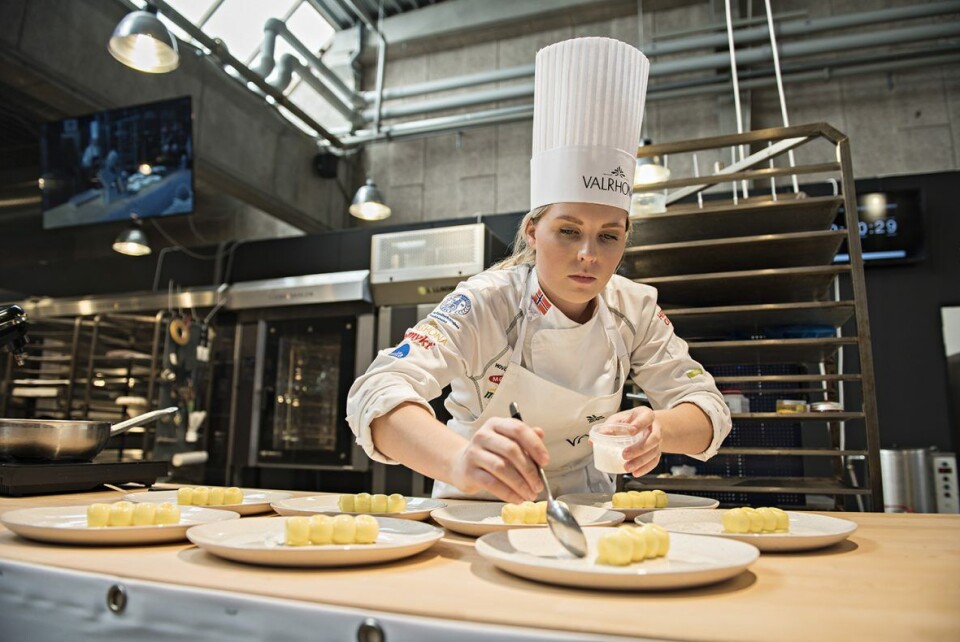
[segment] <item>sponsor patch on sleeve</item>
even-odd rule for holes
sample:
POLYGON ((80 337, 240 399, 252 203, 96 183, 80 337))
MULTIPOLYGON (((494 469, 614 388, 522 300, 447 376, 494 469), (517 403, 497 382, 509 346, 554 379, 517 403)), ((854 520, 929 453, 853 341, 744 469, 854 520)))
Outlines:
POLYGON ((699 368, 691 369, 686 371, 685 375, 690 379, 694 378, 703 374, 703 370, 699 368))
POLYGON ((428 350, 435 347, 436 343, 425 334, 412 330, 408 330, 403 337, 412 344, 428 350))
POLYGON ((657 315, 656 315, 666 326, 670 326, 671 322, 663 310, 658 308, 657 315))
POLYGON ((446 297, 436 309, 443 314, 449 315, 462 316, 466 315, 471 311, 472 305, 469 298, 463 294, 458 294, 454 293, 446 297))
POLYGON ((438 328, 433 320, 430 320, 424 323, 421 323, 414 327, 412 331, 424 335, 428 337, 437 343, 443 345, 448 343, 448 339, 438 328))
POLYGON ((410 348, 410 344, 406 343, 402 343, 402 344, 396 347, 388 356, 400 359, 405 357, 409 354, 410 348))

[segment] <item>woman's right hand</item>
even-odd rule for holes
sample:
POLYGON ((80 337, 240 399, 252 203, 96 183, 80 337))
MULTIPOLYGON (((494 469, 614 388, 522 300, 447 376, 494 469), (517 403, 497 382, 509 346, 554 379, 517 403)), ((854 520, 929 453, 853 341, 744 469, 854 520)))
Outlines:
POLYGON ((540 428, 529 426, 516 419, 496 417, 486 421, 455 457, 451 472, 451 483, 465 493, 488 492, 506 502, 517 503, 527 500, 534 500, 544 488, 536 468, 534 461, 545 467, 549 462, 549 454, 543 442, 544 431, 540 428))

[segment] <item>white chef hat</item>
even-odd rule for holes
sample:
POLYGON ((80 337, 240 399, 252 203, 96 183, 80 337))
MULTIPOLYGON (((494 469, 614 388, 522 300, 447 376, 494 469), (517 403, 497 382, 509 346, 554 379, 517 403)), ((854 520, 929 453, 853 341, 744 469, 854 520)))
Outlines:
POLYGON ((637 149, 639 143, 649 66, 647 59, 637 48, 610 38, 589 37, 563 41, 544 48, 536 55, 533 136, 531 167, 531 209, 556 202, 580 202, 610 205, 629 211, 637 149))

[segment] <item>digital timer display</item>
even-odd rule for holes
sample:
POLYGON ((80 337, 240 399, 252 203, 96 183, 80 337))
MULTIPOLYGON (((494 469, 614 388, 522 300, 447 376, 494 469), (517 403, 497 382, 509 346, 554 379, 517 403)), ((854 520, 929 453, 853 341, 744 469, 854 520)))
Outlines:
MULTIPOLYGON (((923 246, 922 219, 920 192, 916 189, 879 192, 866 192, 858 195, 858 225, 864 261, 881 262, 911 261, 921 258, 923 246)), ((846 230, 844 209, 841 205, 832 228, 836 230, 846 230)), ((849 262, 849 255, 845 240, 834 262, 849 262)))

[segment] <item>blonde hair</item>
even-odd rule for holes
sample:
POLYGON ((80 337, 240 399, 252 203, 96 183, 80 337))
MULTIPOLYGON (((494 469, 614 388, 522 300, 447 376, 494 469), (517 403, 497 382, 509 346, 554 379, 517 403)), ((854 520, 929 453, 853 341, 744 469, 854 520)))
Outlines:
MULTIPOLYGON (((534 225, 541 219, 548 209, 550 205, 544 205, 530 211, 524 216, 519 225, 514 240, 512 254, 489 268, 491 270, 505 269, 526 264, 534 265, 536 258, 536 249, 528 245, 526 238, 528 225, 534 225)), ((627 241, 628 245, 632 222, 628 214, 626 223, 627 241)))

